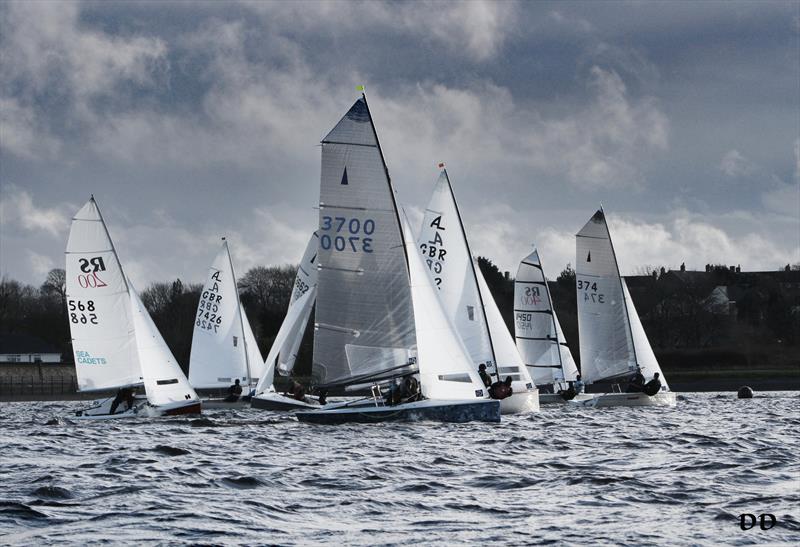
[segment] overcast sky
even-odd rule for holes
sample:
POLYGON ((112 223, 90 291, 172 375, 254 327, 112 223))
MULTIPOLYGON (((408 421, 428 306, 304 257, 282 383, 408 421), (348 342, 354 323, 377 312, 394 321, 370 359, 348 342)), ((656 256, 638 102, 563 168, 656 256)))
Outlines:
POLYGON ((299 261, 317 219, 320 164, 319 142, 358 97, 354 86, 365 84, 375 125, 400 199, 419 220, 438 176, 437 162, 446 161, 473 249, 513 273, 535 243, 551 278, 575 257, 574 235, 602 202, 624 275, 648 265, 702 269, 706 263, 740 264, 744 270, 773 270, 800 259, 800 2, 364 2, 243 2, 239 3, 57 2, 0 3, 0 268, 3 275, 39 285, 50 268, 61 267, 71 216, 94 192, 127 272, 139 287, 158 280, 202 281, 222 235, 228 236, 237 269, 299 261))

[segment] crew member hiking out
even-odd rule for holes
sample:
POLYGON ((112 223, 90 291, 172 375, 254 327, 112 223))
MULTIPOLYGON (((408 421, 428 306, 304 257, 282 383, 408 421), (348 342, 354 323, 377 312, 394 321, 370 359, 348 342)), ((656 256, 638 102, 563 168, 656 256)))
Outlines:
POLYGON ((491 385, 488 390, 491 398, 500 400, 509 397, 513 394, 513 390, 511 386, 512 380, 511 376, 507 376, 503 382, 499 380, 491 385))
POLYGON ((657 371, 654 375, 654 378, 645 384, 643 390, 648 396, 654 396, 660 391, 662 386, 661 382, 659 378, 660 375, 657 371))

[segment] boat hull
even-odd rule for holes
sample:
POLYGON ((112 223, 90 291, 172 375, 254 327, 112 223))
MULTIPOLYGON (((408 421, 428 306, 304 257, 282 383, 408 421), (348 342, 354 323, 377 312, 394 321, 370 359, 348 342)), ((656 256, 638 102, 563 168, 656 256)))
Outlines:
POLYGON ((114 414, 110 414, 110 409, 115 397, 111 397, 95 401, 92 406, 79 410, 75 414, 74 419, 83 420, 102 420, 117 419, 134 418, 140 416, 139 412, 146 406, 147 400, 145 396, 137 396, 135 400, 134 405, 129 409, 125 403, 120 404, 117 410, 114 414))
POLYGON ((241 398, 234 402, 229 402, 222 398, 209 398, 207 399, 202 399, 201 401, 203 409, 240 409, 250 407, 250 398, 241 398))
POLYGON ((644 393, 610 393, 591 395, 590 399, 574 402, 583 406, 596 408, 609 407, 632 407, 661 406, 672 407, 676 406, 676 396, 675 392, 660 392, 652 397, 644 393))
POLYGON ((540 403, 540 397, 538 389, 530 390, 513 393, 510 397, 500 400, 500 406, 501 414, 505 415, 538 412, 540 403))
POLYGON ((539 401, 541 405, 550 404, 565 404, 571 401, 573 401, 577 403, 588 400, 593 398, 593 395, 584 393, 578 394, 572 399, 569 401, 564 399, 561 395, 552 393, 544 393, 539 395, 539 401))
POLYGON ((319 409, 321 405, 312 403, 300 401, 275 392, 266 392, 253 397, 250 402, 252 408, 273 411, 290 411, 308 409, 319 409))
POLYGON ((453 423, 480 422, 501 422, 500 401, 485 399, 470 401, 425 400, 391 406, 366 405, 302 411, 296 413, 298 420, 307 423, 334 425, 346 423, 368 423, 414 421, 433 421, 453 423))
POLYGON ((201 401, 194 401, 188 404, 183 404, 179 406, 161 407, 154 407, 161 416, 172 416, 192 414, 201 414, 202 409, 202 405, 201 401))

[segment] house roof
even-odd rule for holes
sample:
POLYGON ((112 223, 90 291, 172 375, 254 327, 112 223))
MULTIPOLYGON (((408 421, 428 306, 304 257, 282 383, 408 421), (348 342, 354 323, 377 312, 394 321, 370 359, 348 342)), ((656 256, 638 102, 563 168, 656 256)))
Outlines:
POLYGON ((4 333, 0 335, 0 354, 59 353, 61 353, 60 349, 46 341, 34 336, 22 333, 4 333))

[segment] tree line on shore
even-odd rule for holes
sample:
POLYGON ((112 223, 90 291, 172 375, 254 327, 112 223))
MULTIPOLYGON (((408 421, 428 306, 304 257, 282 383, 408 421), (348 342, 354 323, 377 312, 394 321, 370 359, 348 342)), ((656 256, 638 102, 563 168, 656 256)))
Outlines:
MULTIPOLYGON (((752 353, 762 359, 779 359, 783 352, 800 344, 800 271, 793 270, 780 277, 779 272, 743 273, 724 267, 707 267, 705 272, 669 272, 662 268, 646 268, 646 274, 627 278, 630 291, 649 338, 657 354, 719 350, 748 362, 752 353)), ((67 315, 65 271, 54 268, 39 287, 4 278, 0 279, 0 334, 22 333, 35 336, 59 348, 66 362, 72 361, 69 324, 67 315)), ((256 336, 262 355, 266 355, 283 320, 293 287, 296 265, 251 268, 239 279, 240 297, 256 336)), ((188 368, 194 322, 202 285, 176 281, 152 283, 141 294, 141 298, 183 370, 188 368)), ((569 264, 554 281, 549 282, 554 305, 574 357, 579 362, 575 273, 569 264)), ((505 320, 513 334, 513 278, 502 272, 488 259, 480 257, 478 263, 505 320)), ((313 328, 307 328, 295 371, 301 375, 310 373, 313 328)))

